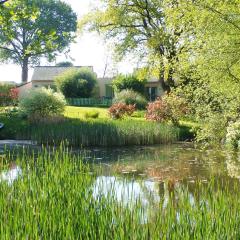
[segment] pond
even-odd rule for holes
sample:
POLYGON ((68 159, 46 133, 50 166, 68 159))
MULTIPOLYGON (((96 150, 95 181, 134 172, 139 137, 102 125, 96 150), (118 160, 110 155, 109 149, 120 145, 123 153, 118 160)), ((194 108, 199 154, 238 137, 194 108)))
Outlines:
MULTIPOLYGON (((81 154, 84 161, 90 163, 92 170, 99 172, 93 186, 93 193, 96 198, 102 195, 107 196, 111 192, 117 200, 126 204, 131 200, 141 199, 141 204, 146 205, 154 205, 161 201, 165 201, 165 205, 169 200, 169 194, 172 192, 179 194, 183 189, 187 189, 190 193, 190 201, 194 201, 196 193, 196 184, 205 184, 213 179, 217 182, 224 185, 228 182, 231 189, 231 183, 236 182, 240 179, 240 158, 237 153, 234 154, 226 151, 213 149, 211 150, 203 150, 194 148, 193 144, 189 143, 181 143, 169 145, 153 146, 109 149, 107 148, 94 148, 82 150, 76 149, 72 150, 76 154, 81 154)), ((11 162, 9 169, 2 172, 0 176, 1 181, 6 181, 10 184, 21 175, 21 168, 15 164, 11 162)), ((18 147, 23 147, 19 143, 18 147)))

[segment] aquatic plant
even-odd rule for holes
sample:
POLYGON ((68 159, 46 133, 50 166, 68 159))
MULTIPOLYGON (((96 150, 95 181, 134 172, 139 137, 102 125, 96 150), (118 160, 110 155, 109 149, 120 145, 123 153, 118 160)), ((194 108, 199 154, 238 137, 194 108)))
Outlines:
MULTIPOLYGON (((66 149, 60 147, 60 150, 42 151, 34 155, 26 152, 16 158, 16 164, 21 169, 18 178, 10 182, 5 180, 1 177, 0 186, 0 235, 2 239, 134 239, 239 239, 240 235, 239 225, 240 221, 240 207, 239 184, 227 184, 223 185, 213 181, 205 185, 198 183, 194 193, 190 193, 186 188, 177 190, 174 183, 167 183, 171 189, 166 203, 163 198, 151 209, 141 203, 141 198, 131 198, 127 204, 115 198, 113 193, 114 185, 110 186, 105 194, 95 193, 93 187, 96 181, 96 172, 92 172, 90 166, 83 163, 80 156, 73 155, 66 149)), ((1 165, 1 170, 6 172, 9 167, 9 161, 13 160, 13 156, 7 155, 1 165)))
POLYGON ((59 124, 51 122, 39 122, 30 124, 27 128, 23 128, 21 132, 20 130, 15 138, 20 139, 25 139, 37 141, 40 144, 58 145, 63 141, 67 140, 70 146, 115 146, 138 145, 146 145, 168 143, 176 141, 180 138, 179 134, 180 132, 179 128, 167 125, 168 124, 159 124, 154 122, 138 121, 134 121, 126 119, 124 121, 118 120, 115 121, 98 119, 85 121, 74 119, 69 119, 59 124))

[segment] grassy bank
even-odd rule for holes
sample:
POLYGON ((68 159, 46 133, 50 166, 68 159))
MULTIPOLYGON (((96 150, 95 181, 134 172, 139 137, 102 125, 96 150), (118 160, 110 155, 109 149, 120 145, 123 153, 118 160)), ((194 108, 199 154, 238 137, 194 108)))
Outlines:
POLYGON ((70 146, 113 146, 146 145, 168 143, 174 142, 180 139, 180 134, 181 132, 179 128, 167 125, 150 122, 127 120, 122 121, 100 120, 93 120, 83 121, 75 119, 68 119, 61 123, 42 123, 32 124, 20 131, 16 137, 20 139, 38 140, 38 143, 54 145, 55 144, 59 145, 63 141, 67 140, 70 146))
POLYGON ((66 107, 65 118, 54 120, 47 120, 43 122, 31 123, 28 120, 20 118, 16 113, 9 115, 0 115, 0 122, 4 122, 5 128, 0 130, 0 139, 7 139, 30 140, 36 141, 40 144, 48 144, 52 145, 59 144, 63 141, 67 141, 70 146, 86 147, 87 146, 116 146, 139 145, 166 144, 181 140, 191 139, 193 137, 189 127, 184 126, 178 127, 166 124, 161 124, 147 121, 143 118, 144 114, 143 112, 136 112, 133 117, 122 120, 112 120, 107 117, 107 109, 97 108, 66 107), (99 117, 96 119, 88 119, 84 118, 85 114, 91 111, 99 111, 99 117))
MULTIPOLYGON (((127 204, 116 200, 110 190, 107 194, 95 194, 93 187, 96 182, 97 174, 89 171, 89 167, 83 164, 80 157, 74 157, 65 152, 60 151, 53 154, 46 152, 39 153, 37 159, 27 155, 18 158, 16 162, 21 168, 21 174, 18 179, 13 182, 0 181, 0 234, 2 239, 131 239, 236 239, 240 238, 240 200, 239 185, 233 186, 230 192, 227 186, 223 187, 209 183, 203 186, 199 184, 195 195, 191 195, 186 189, 171 191, 167 202, 161 200, 157 205, 152 205, 152 209, 141 204, 141 198, 127 204)), ((1 171, 9 169, 8 160, 4 159, 1 165, 1 171)))

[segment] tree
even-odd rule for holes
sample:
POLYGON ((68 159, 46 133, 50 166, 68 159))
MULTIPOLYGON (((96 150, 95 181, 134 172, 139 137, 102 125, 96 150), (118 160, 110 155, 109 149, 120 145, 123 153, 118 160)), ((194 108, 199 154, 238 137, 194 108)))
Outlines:
POLYGON ((73 63, 68 61, 64 61, 66 62, 60 62, 55 65, 58 67, 72 67, 73 65, 73 63))
MULTIPOLYGON (((153 60, 158 71, 159 80, 164 90, 170 91, 170 87, 174 85, 173 75, 174 73, 174 62, 178 60, 177 57, 179 51, 181 51, 181 28, 171 28, 166 24, 165 1, 163 0, 120 0, 102 0, 104 7, 97 10, 90 14, 82 20, 82 26, 89 26, 88 30, 102 32, 107 39, 113 39, 116 46, 116 51, 120 56, 124 56, 129 52, 134 52, 140 53, 140 57, 144 59, 147 55, 149 60, 153 60)), ((172 8, 176 7, 175 0, 167 6, 172 8)))
POLYGON ((94 88, 96 84, 96 74, 88 68, 76 69, 70 68, 72 69, 67 70, 62 74, 56 77, 55 81, 58 88, 64 95, 67 98, 86 98, 90 97, 94 88))
POLYGON ((240 66, 239 36, 240 30, 240 19, 239 0, 228 1, 210 0, 178 0, 179 6, 173 11, 169 11, 171 24, 175 26, 183 25, 184 33, 184 40, 189 42, 185 52, 180 56, 178 56, 181 66, 187 69, 189 80, 182 85, 182 89, 178 87, 178 91, 182 95, 187 97, 188 102, 192 105, 196 116, 203 123, 197 134, 197 140, 201 141, 223 142, 226 135, 227 126, 231 126, 232 122, 238 122, 240 118, 240 98, 239 94, 240 88, 240 74, 239 70, 240 66), (186 26, 191 25, 191 31, 186 31, 186 26))
POLYGON ((77 26, 77 16, 73 11, 69 5, 59 0, 17 0, 6 2, 3 7, 0 8, 0 59, 3 61, 10 61, 20 65, 22 69, 22 82, 27 82, 28 78, 28 66, 38 64, 40 57, 46 57, 50 60, 53 60, 56 56, 58 52, 67 51, 67 48, 70 42, 74 40, 77 26))
POLYGON ((145 79, 141 80, 137 78, 138 77, 133 74, 130 74, 126 75, 120 74, 114 79, 113 83, 113 87, 116 92, 120 92, 127 89, 135 91, 139 93, 144 94, 145 90, 145 84, 146 80, 145 79))

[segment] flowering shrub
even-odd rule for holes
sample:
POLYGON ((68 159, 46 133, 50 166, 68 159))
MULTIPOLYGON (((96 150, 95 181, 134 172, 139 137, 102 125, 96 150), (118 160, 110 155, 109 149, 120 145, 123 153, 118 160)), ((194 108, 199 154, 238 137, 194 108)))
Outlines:
POLYGON ((111 118, 114 119, 120 119, 127 115, 127 116, 131 116, 134 112, 136 110, 135 105, 129 105, 122 103, 117 103, 115 104, 114 104, 110 107, 108 111, 111 118))
POLYGON ((226 144, 232 147, 237 148, 240 146, 240 121, 236 121, 238 122, 230 123, 229 126, 227 128, 226 140, 226 144))
POLYGON ((168 111, 169 110, 167 105, 163 100, 159 98, 155 102, 149 103, 147 108, 146 119, 148 120, 157 121, 161 122, 166 120, 170 114, 168 111))
POLYGON ((0 84, 0 106, 5 106, 16 105, 18 100, 18 97, 19 93, 17 88, 15 88, 10 84, 0 84))
POLYGON ((182 117, 187 114, 188 110, 186 102, 181 98, 172 93, 171 93, 161 98, 158 98, 155 102, 149 103, 147 108, 146 119, 154 121, 158 121, 161 122, 166 121, 170 121, 174 124, 177 125, 181 117, 182 117))
POLYGON ((33 119, 44 118, 50 116, 59 115, 63 113, 66 102, 64 97, 62 94, 54 92, 53 91, 52 89, 41 88, 39 89, 31 90, 26 96, 21 99, 20 100, 20 104, 19 104, 21 112, 27 115, 28 117, 29 118, 33 119))
POLYGON ((17 101, 19 96, 19 90, 17 88, 13 88, 11 89, 10 90, 9 94, 10 98, 14 101, 17 101))

